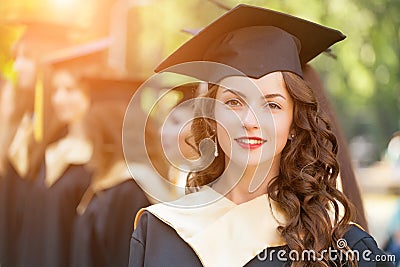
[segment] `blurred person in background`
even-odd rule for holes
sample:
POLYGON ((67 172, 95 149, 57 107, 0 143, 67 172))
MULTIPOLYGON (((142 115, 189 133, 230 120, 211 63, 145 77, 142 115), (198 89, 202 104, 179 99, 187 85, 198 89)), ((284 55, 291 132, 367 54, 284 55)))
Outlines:
MULTIPOLYGON (((153 106, 145 126, 146 151, 149 155, 130 155, 130 150, 135 151, 131 141, 126 143, 126 147, 127 159, 130 163, 130 168, 134 169, 135 179, 146 192, 151 192, 154 194, 146 194, 153 204, 167 199, 171 201, 177 199, 185 194, 185 190, 190 161, 198 158, 191 135, 190 130, 191 122, 193 118, 193 102, 191 101, 198 93, 198 83, 189 83, 167 90, 161 86, 159 94, 155 93, 155 88, 145 88, 141 97, 146 98, 146 94, 154 100, 157 98, 157 103, 153 106), (156 174, 145 164, 143 159, 148 158, 157 174, 156 174)), ((140 142, 141 140, 137 134, 127 134, 128 130, 125 134, 126 139, 131 139, 129 136, 135 137, 133 142, 140 142)), ((133 117, 132 120, 136 120, 141 117, 145 118, 146 115, 133 117)), ((141 127, 130 127, 129 123, 125 125, 127 129, 141 127)))
MULTIPOLYGON (((38 74, 42 69, 40 63, 43 59, 44 55, 69 44, 70 40, 66 36, 66 28, 46 23, 22 22, 14 22, 19 26, 24 26, 23 33, 13 46, 11 52, 14 58, 13 68, 16 73, 16 83, 6 82, 2 89, 2 102, 8 102, 1 106, 6 124, 2 125, 1 149, 2 181, 0 196, 0 209, 4 215, 0 219, 0 263, 4 266, 15 266, 17 255, 17 241, 20 234, 21 226, 22 207, 26 193, 27 179, 30 166, 32 166, 30 155, 40 144, 41 140, 34 138, 35 122, 34 108, 35 92, 41 82, 38 78, 38 74)), ((48 104, 45 100, 44 107, 48 104)), ((51 131, 47 130, 45 134, 51 131)))
MULTIPOLYGON (((124 153, 130 169, 134 176, 135 180, 141 187, 152 204, 157 203, 164 199, 173 200, 177 199, 183 192, 176 186, 174 178, 171 177, 171 169, 172 165, 166 156, 161 138, 163 120, 182 97, 187 99, 187 95, 181 91, 175 91, 170 94, 168 93, 162 96, 156 92, 160 85, 153 85, 145 88, 141 93, 137 94, 141 106, 135 111, 135 115, 131 119, 132 124, 126 123, 124 127, 124 153), (149 99, 155 100, 159 97, 159 101, 155 106, 151 108, 150 115, 146 116, 145 110, 147 109, 146 104, 149 99), (142 151, 135 148, 142 146, 143 137, 146 141, 145 142, 146 151, 142 151), (144 131, 139 127, 131 126, 144 123, 144 131), (147 160, 152 164, 148 166, 147 160), (156 195, 153 191, 157 191, 156 195)), ((173 131, 167 130, 167 135, 172 138, 177 138, 176 128, 173 127, 176 122, 175 120, 170 120, 171 124, 167 124, 167 128, 173 131)), ((170 142, 176 142, 178 139, 172 140, 168 139, 165 145, 168 146, 170 142)), ((174 159, 177 154, 171 150, 174 159)))
POLYGON ((123 267, 128 265, 130 237, 133 231, 134 219, 138 210, 150 204, 148 200, 129 172, 123 155, 122 144, 122 130, 125 106, 118 102, 105 101, 93 104, 89 112, 85 126, 89 140, 93 145, 93 154, 89 164, 93 172, 90 185, 83 196, 77 209, 77 214, 72 241, 72 253, 71 266, 78 267, 123 267))
POLYGON ((92 156, 93 148, 85 129, 85 119, 91 103, 89 87, 82 78, 95 70, 101 69, 106 46, 97 46, 98 42, 94 42, 59 51, 46 59, 51 71, 49 79, 50 97, 52 120, 56 122, 56 130, 43 141, 41 146, 31 153, 31 164, 28 175, 28 182, 23 209, 21 232, 19 240, 17 266, 70 266, 70 261, 73 223, 77 214, 76 209, 89 184, 92 173, 87 166, 92 156))
MULTIPOLYGON (((205 85, 196 83, 194 84, 187 84, 179 87, 172 90, 168 91, 167 95, 176 95, 178 100, 172 106, 163 117, 162 124, 160 127, 161 151, 168 166, 167 179, 174 185, 173 190, 174 197, 177 199, 185 194, 185 189, 188 175, 190 171, 190 161, 198 158, 190 130, 193 118, 194 102, 192 100, 197 95, 198 86, 205 85)), ((162 104, 162 100, 158 103, 162 104)))

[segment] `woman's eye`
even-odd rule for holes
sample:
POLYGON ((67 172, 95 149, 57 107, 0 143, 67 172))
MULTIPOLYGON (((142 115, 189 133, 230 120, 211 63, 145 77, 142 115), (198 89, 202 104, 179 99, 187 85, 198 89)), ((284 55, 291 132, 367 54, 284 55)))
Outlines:
POLYGON ((281 109, 281 107, 277 104, 273 102, 270 102, 266 104, 266 107, 270 109, 281 109))
POLYGON ((232 99, 227 101, 226 100, 225 104, 231 107, 239 107, 243 104, 237 99, 232 99))

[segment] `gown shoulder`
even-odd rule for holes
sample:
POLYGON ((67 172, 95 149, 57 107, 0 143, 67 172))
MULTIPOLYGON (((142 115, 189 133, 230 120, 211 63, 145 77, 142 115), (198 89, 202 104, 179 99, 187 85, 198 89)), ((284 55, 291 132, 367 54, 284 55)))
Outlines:
POLYGON ((345 242, 351 249, 355 254, 354 254, 357 258, 360 266, 382 266, 380 267, 389 266, 394 266, 393 262, 390 255, 386 254, 383 250, 379 248, 377 243, 373 237, 369 234, 357 226, 352 225, 344 237, 345 242))
MULTIPOLYGON (((131 242, 129 266, 178 266, 202 266, 201 262, 191 247, 181 239, 174 229, 151 213, 145 210, 140 217, 132 236, 131 242)), ((358 260, 358 266, 363 267, 371 267, 378 266, 382 267, 389 266, 394 266, 389 255, 379 248, 376 242, 372 236, 357 226, 351 225, 341 242, 343 242, 351 248, 358 260)), ((288 266, 276 258, 277 251, 283 250, 288 251, 288 246, 280 246, 280 247, 267 248, 266 255, 261 254, 246 264, 246 266, 263 266, 266 264, 265 259, 274 266, 288 266), (274 249, 275 254, 271 253, 274 249)))

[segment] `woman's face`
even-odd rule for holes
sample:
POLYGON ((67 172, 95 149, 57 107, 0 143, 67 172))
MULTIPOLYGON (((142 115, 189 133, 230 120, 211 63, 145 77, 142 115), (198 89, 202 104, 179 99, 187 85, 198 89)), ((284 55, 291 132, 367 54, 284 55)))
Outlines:
POLYGON ((225 78, 221 82, 216 95, 215 117, 217 122, 217 131, 218 141, 228 160, 228 159, 242 166, 258 165, 263 163, 272 162, 272 160, 279 160, 281 153, 287 142, 291 128, 293 116, 293 101, 286 88, 281 72, 274 72, 257 79, 236 76, 225 78))
POLYGON ((190 134, 191 122, 193 118, 193 111, 190 107, 186 106, 179 106, 171 111, 167 117, 161 129, 161 134, 163 150, 168 159, 170 159, 175 164, 181 163, 187 159, 193 158, 196 154, 192 147, 189 146, 186 141, 190 134))
POLYGON ((89 100, 80 86, 81 86, 76 80, 73 75, 66 71, 58 71, 53 75, 52 83, 54 90, 51 101, 56 115, 61 122, 70 123, 82 119, 88 109, 89 105, 89 100))

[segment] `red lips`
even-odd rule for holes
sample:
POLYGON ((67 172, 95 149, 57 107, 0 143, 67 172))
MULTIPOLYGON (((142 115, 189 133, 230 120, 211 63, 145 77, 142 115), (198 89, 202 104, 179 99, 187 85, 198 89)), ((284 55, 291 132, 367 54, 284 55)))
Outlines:
POLYGON ((239 137, 241 138, 236 138, 235 140, 242 148, 249 149, 256 149, 262 146, 266 141, 267 140, 257 137, 239 137))

